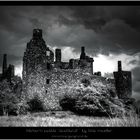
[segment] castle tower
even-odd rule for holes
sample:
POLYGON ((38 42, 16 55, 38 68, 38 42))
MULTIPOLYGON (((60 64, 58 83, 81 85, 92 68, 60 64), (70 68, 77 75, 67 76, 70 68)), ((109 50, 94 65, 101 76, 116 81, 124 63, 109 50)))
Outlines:
POLYGON ((114 73, 115 83, 116 91, 119 98, 127 98, 131 97, 132 93, 132 83, 131 72, 129 71, 122 71, 121 61, 118 61, 118 72, 114 72, 113 75, 114 73))
POLYGON ((28 93, 27 96, 27 98, 33 97, 35 94, 39 95, 43 94, 42 95, 46 93, 46 78, 50 79, 49 78, 50 74, 53 67, 52 68, 54 61, 54 54, 47 46, 43 38, 41 29, 34 29, 33 32, 31 40, 27 43, 26 50, 24 53, 23 60, 23 69, 22 73, 23 81, 23 91, 24 93, 28 93))
POLYGON ((55 52, 55 61, 57 62, 61 62, 61 49, 56 49, 55 52))
POLYGON ((90 57, 86 55, 85 51, 85 47, 83 45, 81 48, 81 53, 79 63, 79 65, 82 71, 83 69, 84 71, 93 75, 93 62, 94 62, 93 58, 90 57))
MULTIPOLYGON (((43 41, 42 34, 42 30, 40 29, 34 29, 33 32, 32 38, 27 44, 26 51, 24 52, 23 63, 23 67, 24 73, 23 71, 24 75, 26 73, 27 75, 34 71, 36 70, 36 68, 40 66, 41 68, 45 68, 46 67, 47 47, 44 40, 43 41)), ((22 76, 25 77, 26 75, 22 76)))
POLYGON ((81 48, 81 52, 80 59, 85 59, 86 57, 85 51, 85 47, 83 45, 81 48))
POLYGON ((121 72, 122 70, 122 68, 121 61, 118 61, 118 71, 121 72))
POLYGON ((40 29, 34 29, 33 32, 33 38, 36 39, 42 39, 42 30, 40 29))
POLYGON ((4 54, 3 57, 3 64, 2 73, 4 77, 6 75, 7 67, 7 54, 4 54))

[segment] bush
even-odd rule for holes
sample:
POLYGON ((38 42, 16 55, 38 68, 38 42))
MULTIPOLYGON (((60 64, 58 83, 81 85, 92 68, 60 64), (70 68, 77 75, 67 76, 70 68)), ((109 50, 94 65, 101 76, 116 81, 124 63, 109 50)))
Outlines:
POLYGON ((18 110, 18 114, 22 115, 26 115, 29 110, 29 106, 26 101, 22 101, 17 105, 19 106, 18 110))
POLYGON ((91 83, 89 79, 85 78, 81 80, 81 83, 85 86, 83 87, 87 87, 91 85, 91 83))
POLYGON ((43 102, 38 98, 40 97, 36 96, 28 102, 27 103, 29 107, 29 111, 34 112, 44 111, 44 109, 43 102))
POLYGON ((19 106, 18 105, 20 101, 20 98, 22 90, 22 81, 20 77, 14 76, 11 80, 11 81, 6 80, 8 79, 2 79, 4 80, 0 81, 0 115, 18 115, 19 106))
POLYGON ((9 106, 8 109, 8 115, 10 115, 17 116, 18 114, 18 107, 16 106, 9 106))
POLYGON ((64 109, 62 110, 69 111, 67 110, 74 111, 75 106, 76 102, 76 99, 67 97, 63 98, 65 99, 60 100, 60 106, 64 109))
POLYGON ((96 116, 106 116, 108 117, 121 116, 125 110, 124 109, 123 104, 124 103, 119 100, 115 99, 110 96, 110 99, 108 94, 108 96, 107 97, 108 92, 99 93, 95 90, 91 88, 78 88, 80 89, 75 89, 71 90, 74 91, 72 93, 66 93, 64 97, 60 100, 60 106, 61 106, 63 110, 68 110, 72 111, 77 114, 81 115, 96 116))
POLYGON ((19 115, 17 114, 18 106, 19 98, 17 96, 13 91, 10 84, 7 80, 2 80, 4 81, 0 82, 0 114, 5 115, 19 115))

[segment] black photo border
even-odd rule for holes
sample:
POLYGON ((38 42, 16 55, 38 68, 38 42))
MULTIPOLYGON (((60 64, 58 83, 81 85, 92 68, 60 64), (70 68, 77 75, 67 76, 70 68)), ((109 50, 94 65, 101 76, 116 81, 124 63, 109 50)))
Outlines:
MULTIPOLYGON (((140 131, 139 127, 0 127, 0 139, 140 139, 140 131)), ((59 6, 65 6, 69 5, 74 6, 84 6, 97 5, 102 6, 100 5, 107 6, 136 6, 140 5, 140 1, 0 1, 0 6, 48 6, 54 5, 59 6)))

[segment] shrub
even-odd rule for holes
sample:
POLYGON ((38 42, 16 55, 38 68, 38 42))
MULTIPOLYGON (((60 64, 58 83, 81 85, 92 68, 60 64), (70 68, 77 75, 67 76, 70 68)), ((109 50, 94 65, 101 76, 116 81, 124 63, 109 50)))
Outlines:
POLYGON ((112 98, 110 95, 110 97, 106 95, 109 94, 108 91, 102 93, 98 93, 98 91, 97 91, 92 88, 88 87, 89 88, 82 88, 70 90, 73 92, 71 93, 66 93, 64 97, 60 100, 60 106, 63 108, 61 109, 73 111, 74 113, 82 115, 95 116, 106 116, 108 117, 121 116, 121 114, 125 111, 123 107, 123 102, 122 102, 119 100, 112 98))
POLYGON ((20 77, 16 76, 14 76, 10 81, 6 79, 4 79, 1 81, 0 82, 0 115, 18 115, 19 106, 18 105, 20 101, 20 98, 22 90, 22 81, 20 77))
POLYGON ((65 99, 60 100, 60 106, 64 109, 62 110, 69 111, 67 110, 74 111, 75 106, 76 102, 76 99, 67 97, 63 98, 65 99))
POLYGON ((26 101, 21 101, 18 105, 19 109, 18 107, 18 114, 22 115, 26 115, 29 110, 29 106, 26 101))
POLYGON ((28 102, 27 103, 29 107, 29 111, 33 112, 44 111, 44 108, 43 103, 38 96, 36 96, 28 102))
POLYGON ((17 105, 19 101, 19 99, 15 93, 13 91, 11 87, 9 82, 6 80, 2 80, 4 81, 0 82, 0 114, 3 115, 17 115, 18 105, 17 105))
POLYGON ((74 88, 70 88, 64 91, 68 91, 59 99, 59 103, 63 110, 68 110, 76 112, 75 111, 76 101, 78 101, 80 97, 81 98, 83 95, 83 89, 81 88, 76 88, 72 87, 74 88))

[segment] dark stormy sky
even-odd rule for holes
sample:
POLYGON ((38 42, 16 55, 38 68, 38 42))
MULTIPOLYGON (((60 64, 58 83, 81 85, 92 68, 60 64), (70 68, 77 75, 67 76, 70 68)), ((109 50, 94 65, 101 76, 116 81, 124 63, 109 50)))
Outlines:
POLYGON ((43 29, 43 37, 49 47, 53 50, 56 48, 61 48, 62 50, 63 60, 66 61, 71 58, 78 58, 80 53, 80 47, 85 45, 87 54, 94 57, 94 71, 101 71, 105 76, 110 76, 113 71, 117 70, 117 61, 120 60, 122 61, 123 69, 132 71, 133 83, 133 96, 140 99, 140 32, 140 6, 15 6, 0 6, 0 69, 2 64, 2 54, 7 52, 8 56, 8 63, 14 64, 16 67, 16 74, 21 75, 22 69, 22 59, 24 51, 26 47, 26 43, 31 39, 32 35, 32 30, 35 28, 39 28, 43 29))

